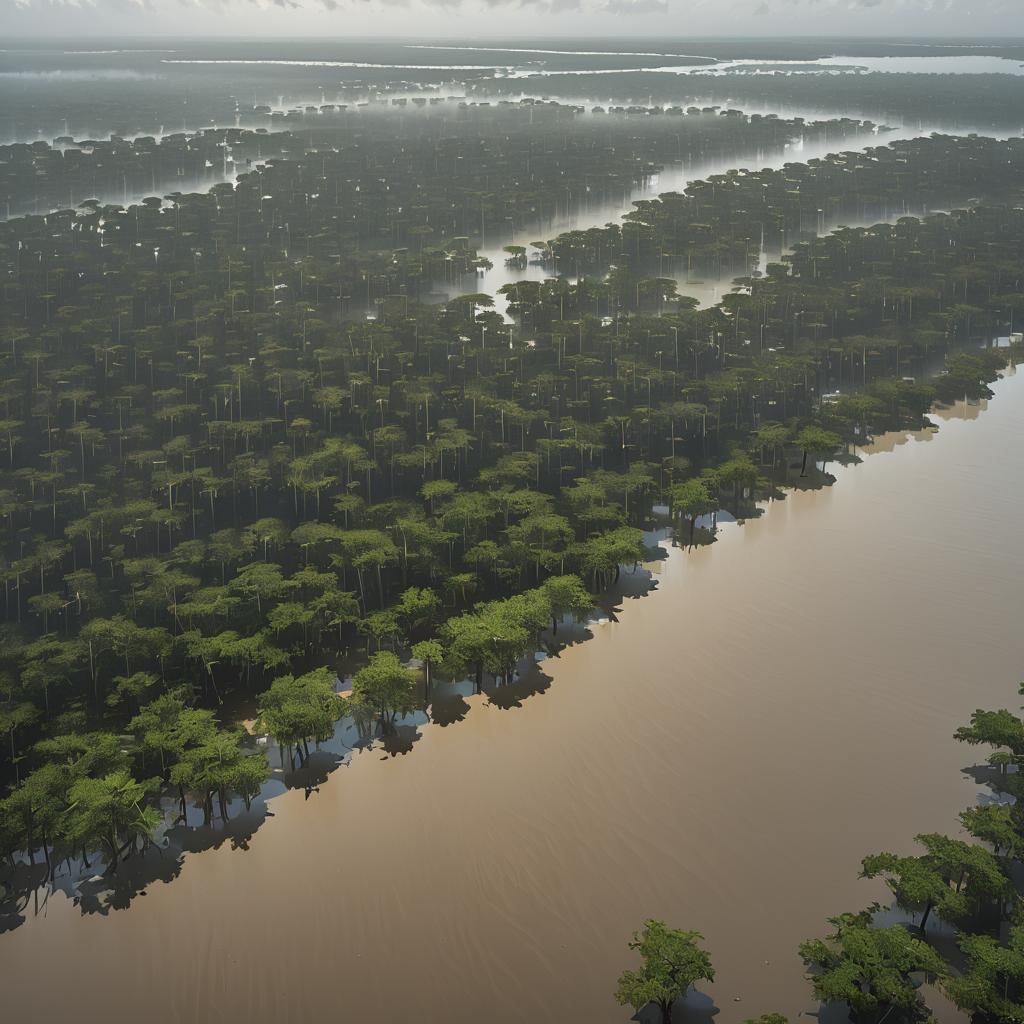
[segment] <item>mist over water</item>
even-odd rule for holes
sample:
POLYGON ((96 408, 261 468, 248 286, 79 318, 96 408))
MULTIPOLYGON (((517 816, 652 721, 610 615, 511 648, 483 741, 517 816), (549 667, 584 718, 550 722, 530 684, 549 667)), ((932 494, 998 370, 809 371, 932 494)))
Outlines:
MULTIPOLYGON (((860 78, 884 75, 990 77, 1024 75, 1024 48, 997 41, 942 48, 926 43, 835 40, 693 40, 673 48, 663 38, 658 46, 596 44, 594 40, 543 45, 532 39, 450 44, 440 42, 361 40, 167 40, 167 46, 132 45, 122 48, 69 42, 45 45, 22 41, 0 51, 0 141, 29 141, 70 131, 78 137, 152 133, 166 123, 171 130, 195 129, 215 123, 224 124, 236 100, 258 104, 333 102, 343 88, 363 87, 369 96, 382 88, 394 93, 396 77, 412 79, 406 84, 450 92, 523 80, 523 92, 535 87, 569 99, 578 92, 563 80, 552 86, 544 80, 597 75, 615 85, 608 90, 630 89, 648 77, 677 82, 680 101, 693 100, 688 80, 740 82, 748 78, 860 78), (124 84, 135 82, 140 90, 125 95, 124 84)), ((774 97, 766 84, 767 106, 779 113, 795 104, 774 97)), ((604 88, 590 102, 605 102, 604 88)), ((738 105, 754 109, 752 99, 738 105)))

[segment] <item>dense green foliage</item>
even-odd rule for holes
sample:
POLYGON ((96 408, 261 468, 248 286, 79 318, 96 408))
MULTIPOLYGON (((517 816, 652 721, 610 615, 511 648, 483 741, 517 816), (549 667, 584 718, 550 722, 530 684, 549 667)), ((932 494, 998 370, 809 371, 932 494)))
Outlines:
POLYGON ((620 978, 616 997, 620 1004, 631 1006, 638 1011, 653 1001, 660 1009, 663 1024, 671 1024, 673 1006, 697 981, 713 981, 715 974, 710 958, 700 945, 703 937, 698 932, 685 932, 668 928, 663 921, 647 920, 641 933, 635 933, 628 947, 639 952, 643 962, 641 969, 625 971, 620 978))
POLYGON ((800 954, 806 963, 814 965, 817 971, 812 980, 815 996, 824 1002, 847 1002, 856 1020, 874 1022, 893 1016, 894 1010, 898 1020, 914 1019, 919 1013, 919 998, 913 974, 919 973, 932 980, 945 975, 945 962, 935 950, 899 925, 882 928, 873 925, 871 912, 844 914, 831 920, 836 932, 826 939, 811 940, 800 945, 800 954))

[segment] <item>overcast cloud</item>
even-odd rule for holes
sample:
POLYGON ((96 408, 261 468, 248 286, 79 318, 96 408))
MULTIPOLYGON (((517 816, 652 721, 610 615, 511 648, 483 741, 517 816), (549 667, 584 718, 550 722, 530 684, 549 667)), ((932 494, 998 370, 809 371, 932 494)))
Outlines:
POLYGON ((0 38, 29 35, 67 38, 68 34, 275 36, 487 36, 505 32, 517 37, 626 35, 680 37, 703 35, 815 35, 898 36, 921 35, 972 38, 1024 35, 1024 0, 0 0, 0 38))

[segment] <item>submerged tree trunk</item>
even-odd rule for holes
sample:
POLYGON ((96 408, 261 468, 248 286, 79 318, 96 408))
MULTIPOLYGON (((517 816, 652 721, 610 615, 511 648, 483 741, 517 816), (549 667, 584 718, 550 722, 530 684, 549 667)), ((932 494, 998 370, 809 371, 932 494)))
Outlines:
POLYGON ((920 929, 924 930, 929 916, 933 907, 932 901, 929 900, 926 905, 924 910, 920 924, 920 929))
POLYGON ((118 846, 116 834, 112 833, 104 840, 110 851, 110 859, 105 873, 109 874, 116 870, 120 861, 120 851, 118 846))

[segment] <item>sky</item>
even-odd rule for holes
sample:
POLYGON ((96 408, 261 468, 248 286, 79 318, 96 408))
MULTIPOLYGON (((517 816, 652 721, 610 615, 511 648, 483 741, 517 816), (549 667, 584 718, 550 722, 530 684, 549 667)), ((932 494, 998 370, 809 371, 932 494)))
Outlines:
POLYGON ((734 35, 906 36, 993 37, 1024 36, 1024 0, 0 0, 0 38, 35 36, 66 39, 69 35, 325 37, 377 36, 490 37, 503 33, 535 38, 555 36, 667 36, 734 35))

